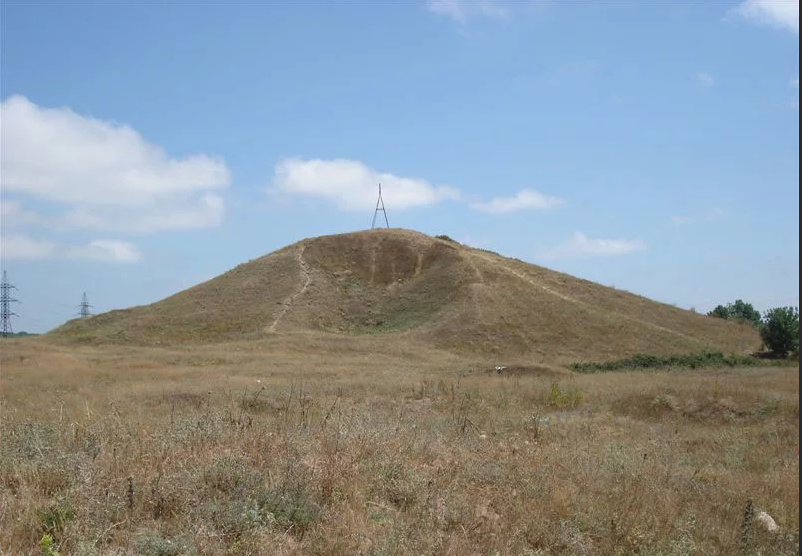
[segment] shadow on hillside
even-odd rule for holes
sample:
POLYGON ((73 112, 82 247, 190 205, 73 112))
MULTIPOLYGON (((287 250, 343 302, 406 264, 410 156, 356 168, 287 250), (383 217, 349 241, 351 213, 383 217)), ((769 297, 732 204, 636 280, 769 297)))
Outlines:
POLYGON ((799 353, 794 353, 783 356, 769 351, 759 351, 751 354, 751 356, 757 359, 766 360, 774 360, 795 361, 799 361, 799 353))

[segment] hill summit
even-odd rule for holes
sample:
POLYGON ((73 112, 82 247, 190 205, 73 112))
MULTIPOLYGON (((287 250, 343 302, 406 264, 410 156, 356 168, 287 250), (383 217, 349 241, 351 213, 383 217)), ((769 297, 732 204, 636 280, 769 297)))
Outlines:
POLYGON ((407 230, 381 229, 305 239, 239 266, 215 278, 150 305, 105 313, 86 319, 70 321, 50 334, 57 338, 94 342, 166 344, 275 338, 298 333, 349 336, 372 334, 397 335, 425 346, 460 352, 545 358, 604 359, 637 353, 674 354, 713 350, 743 354, 759 347, 759 335, 750 327, 702 315, 480 249, 471 248, 443 236, 433 237, 407 230))

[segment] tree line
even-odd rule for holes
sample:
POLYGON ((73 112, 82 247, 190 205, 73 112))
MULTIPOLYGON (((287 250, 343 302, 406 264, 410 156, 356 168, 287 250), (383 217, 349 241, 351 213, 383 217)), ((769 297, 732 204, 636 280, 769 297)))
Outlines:
POLYGON ((790 353, 798 356, 799 346, 799 314, 798 307, 777 307, 769 309, 762 315, 751 304, 740 299, 726 305, 718 305, 706 315, 712 317, 733 320, 748 323, 756 327, 759 331, 765 347, 776 356, 785 357, 790 353))

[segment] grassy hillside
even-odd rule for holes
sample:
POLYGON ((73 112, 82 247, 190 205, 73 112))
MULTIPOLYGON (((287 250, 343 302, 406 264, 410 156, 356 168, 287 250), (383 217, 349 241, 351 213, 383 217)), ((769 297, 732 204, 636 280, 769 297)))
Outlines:
POLYGON ((312 333, 349 337, 375 334, 377 344, 400 341, 463 353, 556 360, 605 359, 638 353, 671 354, 714 350, 732 353, 748 353, 761 345, 757 333, 748 326, 704 316, 527 263, 411 231, 394 229, 366 231, 307 239, 237 267, 220 276, 151 305, 112 312, 70 322, 50 334, 52 338, 93 343, 125 343, 148 345, 279 338, 312 333))

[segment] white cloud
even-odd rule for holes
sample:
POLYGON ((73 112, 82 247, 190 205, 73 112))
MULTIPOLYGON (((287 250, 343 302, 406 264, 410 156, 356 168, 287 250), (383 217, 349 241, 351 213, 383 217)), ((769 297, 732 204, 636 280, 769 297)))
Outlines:
POLYGON ((358 161, 345 159, 330 160, 289 158, 281 161, 276 165, 270 191, 274 193, 299 194, 323 198, 333 202, 341 209, 347 211, 366 211, 375 208, 379 182, 382 187, 382 197, 388 211, 431 205, 444 200, 457 200, 461 197, 458 189, 445 186, 435 186, 420 178, 407 178, 379 172, 358 161))
POLYGON ((706 87, 712 87, 715 82, 712 76, 705 72, 698 72, 697 75, 697 81, 701 86, 706 87))
POLYGON ((139 262, 143 256, 136 246, 128 242, 116 240, 94 240, 84 246, 66 247, 63 257, 70 259, 86 259, 111 262, 139 262))
POLYGON ((671 217, 671 222, 676 225, 684 225, 690 223, 691 219, 685 216, 677 215, 671 217))
POLYGON ((175 206, 167 208, 155 207, 146 212, 132 215, 127 214, 128 210, 123 208, 104 208, 81 206, 69 211, 62 219, 67 226, 91 229, 138 233, 147 233, 156 230, 160 231, 216 227, 222 223, 224 210, 223 200, 215 194, 204 194, 198 198, 186 202, 184 206, 175 206))
POLYGON ((496 19, 503 19, 509 17, 509 9, 497 2, 490 0, 427 0, 426 7, 430 12, 448 17, 461 24, 466 24, 471 17, 486 17, 496 19))
POLYGON ((2 199, 0 202, 0 226, 5 227, 11 227, 29 224, 44 225, 48 225, 48 219, 36 213, 24 209, 21 202, 9 199, 2 199))
MULTIPOLYGON (((202 155, 192 155, 180 159, 169 158, 160 147, 148 142, 130 127, 78 114, 67 108, 42 108, 17 94, 2 101, 2 144, 0 177, 4 192, 25 196, 67 207, 67 215, 55 224, 125 231, 152 232, 168 229, 204 227, 218 225, 222 219, 223 200, 219 192, 230 185, 230 174, 225 162, 202 155)), ((35 220, 28 215, 28 224, 35 220)))
POLYGON ((603 239, 595 239, 589 238, 580 232, 576 232, 568 240, 561 244, 540 253, 541 258, 552 260, 593 256, 600 257, 612 257, 625 255, 637 251, 647 250, 647 244, 641 240, 603 239))
POLYGON ((0 238, 0 258, 7 260, 36 260, 50 258, 57 252, 56 244, 46 241, 36 240, 24 234, 4 234, 0 238))
POLYGON ((24 234, 4 234, 0 240, 0 258, 7 260, 27 260, 62 259, 91 260, 128 263, 140 261, 142 257, 141 253, 135 245, 124 241, 114 240, 94 240, 85 245, 78 246, 60 245, 50 241, 38 240, 24 234))
POLYGON ((143 234, 163 231, 196 228, 204 228, 217 226, 223 221, 224 205, 223 201, 218 195, 204 194, 198 198, 187 202, 182 206, 161 207, 155 206, 146 211, 133 211, 125 207, 98 207, 79 205, 58 216, 45 216, 26 209, 19 200, 4 200, 0 210, 0 222, 5 227, 36 225, 59 231, 64 231, 77 228, 143 234))
POLYGON ((760 24, 773 26, 788 29, 798 34, 799 30, 799 0, 745 0, 734 9, 735 13, 740 16, 760 24))
POLYGON ((488 202, 475 202, 470 204, 471 208, 478 211, 494 214, 504 214, 527 209, 550 209, 564 204, 564 201, 556 197, 547 196, 534 190, 528 189, 520 190, 514 197, 503 197, 495 198, 488 202))

